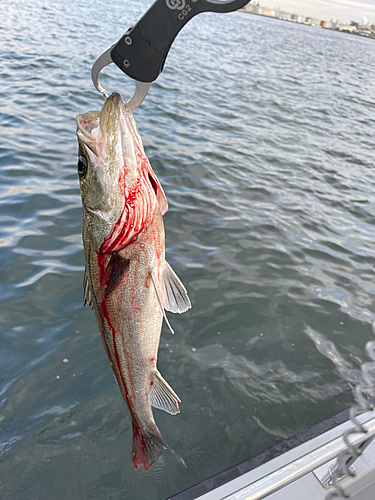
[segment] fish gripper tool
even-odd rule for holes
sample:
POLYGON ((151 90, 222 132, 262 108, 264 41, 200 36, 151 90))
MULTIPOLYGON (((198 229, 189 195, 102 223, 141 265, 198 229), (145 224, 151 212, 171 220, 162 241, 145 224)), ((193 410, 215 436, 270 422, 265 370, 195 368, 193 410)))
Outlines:
POLYGON ((95 88, 102 93, 106 99, 107 93, 99 83, 99 73, 104 67, 113 62, 127 75, 136 81, 136 88, 134 96, 127 104, 127 108, 131 110, 139 106, 146 96, 152 83, 159 75, 163 69, 168 52, 175 38, 182 28, 196 15, 203 12, 212 12, 225 13, 237 10, 247 4, 250 0, 156 0, 143 17, 116 42, 106 49, 93 64, 91 75, 95 88))

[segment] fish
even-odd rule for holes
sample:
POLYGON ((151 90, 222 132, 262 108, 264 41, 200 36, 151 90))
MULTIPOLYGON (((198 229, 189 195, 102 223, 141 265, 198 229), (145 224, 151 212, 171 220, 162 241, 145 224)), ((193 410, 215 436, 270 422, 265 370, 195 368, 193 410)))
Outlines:
POLYGON ((115 92, 107 98, 100 112, 92 111, 78 115, 76 119, 78 146, 78 172, 82 205, 82 237, 86 264, 83 283, 84 305, 88 304, 95 311, 102 340, 121 393, 130 411, 133 432, 132 447, 132 459, 134 467, 148 469, 159 457, 163 450, 168 449, 180 463, 186 467, 185 462, 165 442, 154 420, 152 406, 174 415, 178 413, 181 400, 157 369, 157 357, 163 318, 173 333, 165 312, 183 313, 192 307, 186 289, 165 258, 165 240, 163 216, 168 211, 168 204, 163 190, 145 154, 141 138, 135 121, 122 96, 115 92))

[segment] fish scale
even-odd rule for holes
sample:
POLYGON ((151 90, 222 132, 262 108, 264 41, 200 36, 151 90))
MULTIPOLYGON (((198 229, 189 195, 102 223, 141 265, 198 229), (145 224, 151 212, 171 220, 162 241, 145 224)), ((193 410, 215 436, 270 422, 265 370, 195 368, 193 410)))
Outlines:
POLYGON ((163 190, 148 161, 133 117, 119 94, 115 93, 108 97, 100 113, 92 112, 77 116, 77 134, 79 146, 79 159, 78 168, 83 209, 83 241, 86 263, 84 283, 84 302, 92 306, 95 311, 104 345, 121 392, 128 406, 131 415, 133 430, 132 458, 134 466, 146 469, 157 459, 163 449, 169 449, 176 459, 185 466, 184 461, 166 444, 155 423, 152 410, 152 405, 173 415, 179 413, 179 398, 157 369, 156 364, 163 318, 167 320, 165 310, 182 313, 191 307, 187 292, 177 276, 165 260, 165 249, 163 216, 168 207, 163 190))

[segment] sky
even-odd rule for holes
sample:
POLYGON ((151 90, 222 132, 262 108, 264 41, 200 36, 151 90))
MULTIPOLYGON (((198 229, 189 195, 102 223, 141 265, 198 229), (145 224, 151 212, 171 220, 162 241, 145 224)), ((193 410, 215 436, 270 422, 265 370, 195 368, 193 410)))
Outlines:
MULTIPOLYGON (((326 20, 340 20, 344 22, 354 21, 361 22, 364 15, 373 25, 375 22, 375 0, 258 0, 261 6, 274 7, 278 7, 282 10, 306 16, 314 17, 326 20)), ((255 4, 255 0, 251 1, 255 4)))

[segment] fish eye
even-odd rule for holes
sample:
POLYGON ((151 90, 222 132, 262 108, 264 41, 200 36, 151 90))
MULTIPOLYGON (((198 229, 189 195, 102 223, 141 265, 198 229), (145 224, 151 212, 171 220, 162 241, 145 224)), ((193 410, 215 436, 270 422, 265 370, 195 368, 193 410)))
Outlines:
POLYGON ((80 156, 79 157, 78 164, 77 169, 78 167, 78 173, 81 180, 85 175, 87 171, 87 166, 88 166, 86 157, 80 156))

